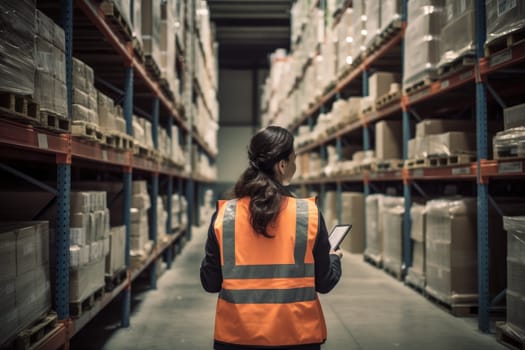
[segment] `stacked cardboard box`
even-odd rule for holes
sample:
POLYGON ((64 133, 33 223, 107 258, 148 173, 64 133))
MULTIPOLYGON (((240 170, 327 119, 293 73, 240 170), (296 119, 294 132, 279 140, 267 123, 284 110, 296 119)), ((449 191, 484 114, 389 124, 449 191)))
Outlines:
POLYGON ((164 207, 164 203, 161 197, 157 195, 157 242, 165 242, 167 239, 167 225, 166 227, 167 219, 167 213, 164 207))
POLYGON ((384 196, 381 194, 373 194, 366 197, 365 201, 366 209, 366 246, 364 254, 375 262, 379 264, 382 262, 383 246, 383 225, 380 208, 382 207, 382 203, 384 196))
POLYGON ((380 216, 382 220, 383 232, 383 241, 382 245, 383 249, 383 267, 393 273, 398 277, 401 277, 403 262, 403 225, 404 203, 404 197, 398 197, 384 196, 380 210, 380 216))
POLYGON ((176 13, 176 5, 177 1, 171 0, 170 1, 162 2, 161 7, 160 34, 159 46, 160 54, 160 62, 161 78, 166 79, 172 93, 173 93, 176 100, 179 98, 179 81, 177 76, 176 61, 176 25, 175 21, 176 13))
POLYGON ((487 0, 486 3, 486 31, 487 45, 497 41, 501 38, 521 29, 525 26, 525 2, 521 1, 509 1, 487 0))
POLYGON ((150 197, 147 190, 147 181, 133 181, 132 188, 131 223, 130 246, 132 256, 144 256, 149 254, 149 247, 151 244, 149 235, 148 216, 148 210, 151 206, 150 201, 150 197))
POLYGON ((0 38, 0 77, 0 91, 26 95, 33 95, 35 82, 35 51, 34 44, 36 16, 35 0, 24 0, 18 1, 0 0, 0 22, 2 26, 0 38))
POLYGON ((352 230, 350 235, 343 241, 342 248, 352 253, 363 253, 365 244, 364 219, 364 197, 362 193, 354 192, 342 192, 341 207, 341 223, 348 223, 352 224, 352 230))
POLYGON ((381 160, 398 159, 403 159, 402 130, 402 121, 386 121, 384 120, 377 123, 375 127, 375 152, 376 158, 381 160))
POLYGON ((107 194, 103 191, 72 191, 70 199, 71 206, 70 223, 70 286, 69 293, 71 302, 81 302, 105 285, 105 268, 106 258, 110 249, 110 217, 107 205, 107 194))
POLYGON ((446 9, 444 19, 445 24, 441 31, 440 60, 437 67, 445 66, 461 57, 469 55, 474 57, 475 51, 475 15, 474 2, 451 0, 445 0, 445 7, 446 9))
POLYGON ((48 17, 40 11, 36 11, 36 45, 35 64, 36 66, 35 77, 34 100, 39 103, 40 109, 57 114, 64 117, 67 113, 67 103, 65 64, 65 41, 64 30, 56 24, 48 17))
POLYGON ((435 199, 426 203, 426 222, 425 226, 426 238, 426 291, 448 305, 475 303, 477 299, 477 240, 476 217, 476 200, 472 198, 456 198, 452 199, 435 199))
POLYGON ((107 134, 126 134, 126 124, 122 114, 122 108, 119 106, 115 106, 113 99, 99 91, 97 91, 97 107, 98 113, 99 125, 102 131, 107 134))
POLYGON ((507 232, 507 287, 506 291, 507 309, 507 322, 505 325, 507 332, 516 335, 522 339, 525 337, 525 316, 523 312, 525 308, 525 216, 506 216, 503 218, 504 228, 507 232))
POLYGON ((0 325, 0 345, 5 342, 21 330, 27 327, 51 308, 49 256, 49 226, 47 221, 40 222, 0 222, 0 325))
POLYGON ((105 270, 106 275, 112 277, 117 273, 121 271, 126 267, 125 258, 126 226, 115 226, 110 228, 109 243, 109 253, 106 257, 105 270))
POLYGON ((141 0, 141 34, 144 54, 150 57, 156 66, 160 67, 160 51, 161 7, 161 0, 141 0))
POLYGON ((437 65, 440 59, 441 30, 443 25, 443 0, 412 0, 408 2, 408 25, 405 33, 405 39, 404 56, 411 59, 404 59, 403 80, 403 85, 406 86, 422 80, 435 77, 436 73, 437 65))
POLYGON ((72 99, 72 120, 74 121, 87 122, 97 126, 99 125, 97 91, 94 86, 94 72, 92 68, 77 58, 73 58, 72 76, 73 80, 72 99))
POLYGON ((408 283, 421 289, 425 287, 425 273, 426 269, 425 248, 425 221, 426 219, 425 206, 417 203, 412 203, 410 214, 411 216, 411 228, 412 250, 412 265, 408 269, 406 280, 408 283))
MULTIPOLYGON (((178 194, 174 194, 171 199, 172 211, 171 223, 172 223, 171 231, 178 229, 185 225, 186 219, 186 213, 187 205, 186 198, 178 194), (179 214, 182 217, 179 221, 179 214)), ((164 201, 169 200, 165 196, 164 201)))
POLYGON ((525 157, 525 104, 520 104, 504 109, 504 131, 498 133, 494 136, 493 140, 494 158, 496 159, 508 157, 525 157))

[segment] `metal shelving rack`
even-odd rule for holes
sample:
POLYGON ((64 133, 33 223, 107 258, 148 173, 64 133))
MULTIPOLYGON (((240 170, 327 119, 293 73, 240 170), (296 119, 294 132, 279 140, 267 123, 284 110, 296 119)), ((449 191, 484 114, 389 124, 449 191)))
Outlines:
MULTIPOLYGON (((168 133, 171 138, 171 126, 175 123, 186 136, 190 167, 186 170, 135 155, 129 150, 117 150, 103 147, 98 144, 88 144, 69 134, 57 134, 2 119, 0 123, 0 153, 23 159, 30 156, 45 162, 56 162, 56 190, 30 177, 2 164, 2 168, 56 194, 56 283, 53 298, 59 321, 57 327, 36 345, 40 349, 68 348, 69 340, 115 298, 122 295, 122 309, 121 326, 129 327, 131 284, 145 269, 150 269, 151 287, 156 289, 155 261, 164 254, 169 268, 173 258, 173 246, 191 238, 194 204, 198 204, 199 198, 194 198, 194 187, 199 194, 200 187, 215 181, 192 173, 191 165, 191 148, 196 147, 211 159, 215 159, 216 155, 202 137, 192 130, 194 78, 193 58, 194 52, 194 30, 195 0, 186 0, 186 30, 184 59, 179 61, 184 69, 184 116, 179 111, 176 101, 172 101, 163 91, 134 51, 132 42, 118 35, 106 19, 97 0, 63 0, 58 3, 54 1, 38 1, 38 8, 53 14, 64 30, 66 45, 66 75, 68 118, 72 116, 72 64, 74 48, 78 35, 74 31, 75 22, 73 16, 80 16, 82 30, 90 31, 105 39, 94 45, 105 53, 108 64, 88 55, 93 61, 85 59, 86 63, 93 65, 97 73, 97 64, 111 65, 116 74, 110 75, 106 69, 102 75, 110 78, 111 82, 103 81, 105 85, 121 93, 127 134, 133 135, 132 116, 137 101, 147 95, 151 104, 152 136, 155 148, 158 149, 157 127, 162 115, 168 126, 168 133), (69 311, 69 200, 72 180, 71 171, 77 165, 83 167, 96 167, 102 172, 122 173, 124 205, 123 219, 126 230, 126 254, 127 278, 111 292, 107 293, 89 310, 76 319, 71 319, 69 311), (136 269, 130 267, 129 246, 130 248, 132 181, 135 171, 148 178, 151 198, 150 237, 155 243, 153 251, 141 267, 136 269), (160 184, 164 185, 168 199, 176 191, 188 199, 188 227, 172 232, 171 214, 167 215, 166 231, 170 234, 167 242, 157 242, 157 214, 156 207, 160 184), (111 83, 121 80, 123 89, 116 88, 111 83)), ((171 200, 167 200, 167 212, 172 213, 171 200)), ((182 215, 179 211, 179 222, 182 215)))
MULTIPOLYGON (((319 185, 322 189, 327 184, 336 184, 338 208, 337 218, 341 219, 341 184, 346 183, 362 183, 365 196, 370 195, 370 185, 374 182, 394 181, 402 183, 405 202, 405 209, 403 221, 403 260, 405 268, 411 266, 410 213, 412 190, 422 191, 415 181, 436 182, 434 181, 474 182, 477 189, 478 250, 478 327, 483 332, 490 332, 489 259, 489 203, 496 205, 489 195, 488 184, 490 179, 525 179, 525 158, 492 160, 488 156, 487 117, 487 98, 492 97, 501 107, 505 107, 502 99, 487 82, 489 76, 510 68, 522 68, 525 61, 525 43, 522 42, 486 57, 484 51, 486 31, 485 26, 485 0, 475 0, 476 18, 476 64, 470 68, 466 68, 434 82, 428 86, 410 95, 404 94, 400 102, 345 126, 327 138, 298 148, 296 153, 300 154, 318 149, 322 150, 326 144, 335 142, 341 160, 341 138, 351 133, 355 133, 362 129, 363 150, 370 149, 369 125, 392 116, 399 115, 403 123, 403 159, 407 160, 411 116, 419 117, 415 110, 416 106, 430 102, 435 104, 445 101, 461 89, 472 88, 472 101, 475 106, 477 151, 477 161, 469 164, 429 168, 404 169, 380 173, 371 173, 366 171, 358 175, 337 176, 297 180, 293 184, 307 189, 312 185, 319 185)), ((341 91, 357 81, 361 77, 361 94, 365 97, 368 93, 368 77, 369 67, 373 66, 381 57, 397 45, 404 45, 404 33, 406 26, 407 0, 402 0, 402 22, 401 31, 389 40, 373 54, 367 57, 346 76, 339 79, 333 87, 321 97, 319 101, 289 127, 292 132, 302 125, 312 125, 314 116, 332 100, 338 98, 341 91)), ((399 57, 401 67, 403 57, 399 57)), ((461 103, 457 100, 448 103, 461 103)))

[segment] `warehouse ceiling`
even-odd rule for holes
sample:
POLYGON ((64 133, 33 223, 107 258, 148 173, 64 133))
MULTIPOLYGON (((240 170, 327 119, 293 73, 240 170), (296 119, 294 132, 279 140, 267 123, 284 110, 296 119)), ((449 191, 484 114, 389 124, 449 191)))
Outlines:
POLYGON ((235 69, 269 68, 268 56, 277 48, 289 49, 290 39, 290 10, 293 0, 208 0, 211 20, 215 23, 216 39, 219 46, 219 68, 235 69))

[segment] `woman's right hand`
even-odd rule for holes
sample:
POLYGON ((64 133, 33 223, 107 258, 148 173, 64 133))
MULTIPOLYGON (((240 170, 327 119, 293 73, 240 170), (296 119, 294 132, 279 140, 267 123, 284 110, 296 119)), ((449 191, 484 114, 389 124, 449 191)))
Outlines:
POLYGON ((330 252, 330 254, 337 255, 341 260, 343 256, 343 251, 340 249, 335 250, 331 249, 330 252))

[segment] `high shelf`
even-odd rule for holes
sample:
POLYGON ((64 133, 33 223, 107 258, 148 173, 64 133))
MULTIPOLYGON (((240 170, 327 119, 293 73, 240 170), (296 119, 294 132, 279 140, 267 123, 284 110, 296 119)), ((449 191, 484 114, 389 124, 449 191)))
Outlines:
MULTIPOLYGON (((215 181, 216 136, 218 120, 216 71, 214 73, 213 40, 210 33, 208 11, 197 12, 204 5, 192 0, 168 2, 176 5, 179 12, 176 37, 173 37, 173 63, 180 81, 179 86, 170 86, 156 64, 151 62, 133 33, 133 29, 126 25, 115 1, 79 0, 48 1, 37 0, 37 9, 63 28, 65 36, 65 55, 68 127, 58 130, 48 130, 37 122, 28 123, 0 113, 0 169, 16 184, 30 184, 40 190, 49 192, 54 199, 47 205, 57 209, 52 223, 56 245, 50 252, 54 258, 52 309, 56 311, 59 322, 55 329, 38 342, 37 348, 49 349, 68 348, 69 340, 115 298, 122 297, 121 326, 129 327, 132 282, 146 270, 151 278, 151 287, 156 288, 156 266, 159 259, 165 260, 169 269, 176 254, 191 236, 191 227, 199 221, 199 206, 203 200, 204 191, 215 181), (126 272, 115 288, 102 294, 89 308, 76 315, 71 315, 69 294, 70 194, 85 180, 102 187, 109 183, 116 186, 114 196, 108 198, 108 207, 118 202, 122 205, 121 222, 126 230, 125 249, 126 272), (73 113, 73 79, 74 57, 94 69, 94 86, 122 107, 125 124, 125 134, 109 143, 101 142, 103 136, 85 129, 85 136, 70 132, 73 113), (147 257, 138 263, 130 257, 132 185, 135 180, 146 181, 150 202, 148 235, 153 244, 147 257), (151 122, 150 148, 138 147, 134 141, 134 114, 151 122), (162 140, 186 153, 183 160, 166 157, 161 148, 161 138, 165 136, 167 140, 162 140), (172 222, 172 196, 176 195, 187 202, 187 211, 178 210, 178 225, 172 222), (161 196, 166 197, 166 225, 158 226, 157 203, 161 196), (160 126, 168 135, 159 135, 160 126), (203 62, 204 66, 196 67, 196 61, 203 62), (207 33, 205 38, 200 38, 201 32, 207 33), (117 148, 113 142, 123 142, 117 148)), ((134 7, 140 0, 129 1, 132 27, 134 7)), ((160 7, 161 1, 151 1, 160 7)))
MULTIPOLYGON (((402 263, 402 271, 398 278, 403 279, 412 263, 413 247, 411 241, 411 205, 417 198, 430 199, 441 196, 453 187, 453 193, 475 197, 477 204, 477 228, 478 292, 476 306, 479 328, 483 333, 490 330, 490 317, 494 304, 501 300, 504 290, 493 291, 492 265, 502 263, 501 258, 494 262, 491 230, 504 213, 495 196, 520 196, 522 185, 525 178, 524 159, 515 157, 495 159, 491 154, 493 124, 502 129, 502 109, 523 102, 523 84, 513 75, 522 71, 525 60, 525 42, 513 40, 512 36, 487 47, 486 42, 485 0, 475 1, 474 15, 476 27, 473 43, 476 50, 447 66, 436 75, 412 85, 403 86, 403 90, 396 93, 393 103, 381 101, 381 108, 361 108, 359 118, 320 129, 317 139, 304 134, 317 132, 316 127, 325 121, 325 114, 334 108, 338 100, 354 96, 365 97, 369 94, 368 78, 377 70, 403 76, 404 54, 407 36, 407 0, 398 2, 401 9, 399 22, 380 34, 378 39, 367 46, 358 57, 354 56, 345 70, 337 72, 335 79, 325 83, 315 92, 308 91, 306 86, 320 84, 315 75, 308 76, 308 70, 324 59, 319 47, 332 40, 326 35, 323 42, 308 46, 313 51, 302 54, 301 50, 306 30, 304 26, 297 28, 298 36, 292 38, 293 44, 290 82, 278 76, 279 85, 289 86, 280 93, 275 87, 271 71, 262 111, 265 124, 281 124, 296 134, 299 177, 293 184, 300 188, 301 194, 308 195, 314 190, 319 196, 323 210, 327 189, 337 193, 337 212, 335 216, 341 223, 342 189, 364 193, 365 199, 372 193, 393 193, 404 199, 402 263), (442 159, 412 159, 409 155, 409 141, 413 136, 413 127, 416 122, 441 116, 472 121, 476 126, 476 156, 442 159), (391 162, 360 166, 360 170, 341 173, 321 169, 318 175, 303 177, 302 172, 312 159, 308 154, 315 154, 314 159, 326 164, 328 151, 335 149, 338 161, 348 161, 342 153, 343 147, 352 147, 356 150, 365 151, 373 149, 373 131, 380 121, 398 121, 402 127, 402 159, 391 162)), ((325 28, 335 28, 343 13, 352 6, 350 1, 343 1, 332 19, 326 3, 313 1, 310 8, 303 6, 307 23, 317 21, 316 11, 323 12, 325 28)), ((274 55, 274 63, 286 59, 274 55)), ((452 305, 451 314, 456 311, 452 305)))

